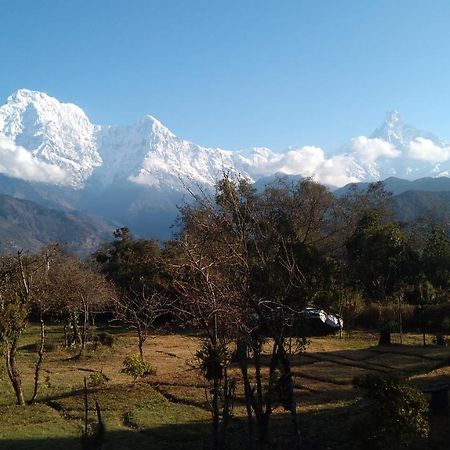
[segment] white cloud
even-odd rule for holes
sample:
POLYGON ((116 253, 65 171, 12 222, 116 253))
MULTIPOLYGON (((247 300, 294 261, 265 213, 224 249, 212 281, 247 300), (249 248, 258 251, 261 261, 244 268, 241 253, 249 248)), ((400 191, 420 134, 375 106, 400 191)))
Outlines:
POLYGON ((366 168, 374 166, 378 158, 382 157, 389 158, 397 158, 402 154, 390 143, 378 138, 369 138, 362 135, 351 140, 345 152, 327 157, 323 149, 313 146, 306 146, 301 148, 291 149, 284 153, 268 153, 265 157, 253 162, 253 168, 261 175, 269 175, 276 172, 280 172, 288 174, 300 174, 306 177, 311 177, 322 183, 335 186, 340 186, 363 179, 366 174, 366 168))
POLYGON ((422 137, 419 137, 409 143, 408 155, 409 157, 417 160, 424 161, 432 163, 444 162, 450 159, 450 146, 439 146, 434 143, 430 140, 422 137))
POLYGON ((21 146, 17 146, 13 141, 3 136, 0 136, 0 173, 13 177, 23 179, 29 181, 42 182, 46 182, 54 184, 70 184, 70 178, 64 170, 55 165, 45 163, 38 160, 27 150, 21 146))
POLYGON ((349 183, 360 181, 360 177, 356 176, 360 169, 356 164, 352 156, 345 154, 337 155, 325 160, 314 177, 318 181, 324 184, 335 186, 342 186, 349 183))
POLYGON ((244 169, 249 169, 256 178, 262 175, 270 175, 277 172, 293 175, 300 174, 305 177, 311 177, 316 180, 325 184, 339 186, 359 180, 350 172, 355 171, 355 162, 354 157, 348 154, 337 155, 327 158, 323 149, 313 146, 304 146, 306 147, 290 149, 284 153, 267 152, 262 158, 258 153, 258 158, 248 157, 243 160, 250 165, 244 169))
POLYGON ((264 171, 268 174, 276 172, 282 172, 288 174, 296 174, 300 173, 305 176, 313 176, 324 162, 325 160, 325 156, 324 152, 321 148, 312 146, 306 146, 298 149, 292 149, 283 154, 277 154, 273 157, 265 164, 264 171))
POLYGON ((395 148, 395 146, 385 140, 378 138, 370 138, 363 136, 359 136, 351 140, 351 150, 358 158, 365 162, 370 163, 375 162, 379 157, 396 158, 401 156, 401 152, 395 148))

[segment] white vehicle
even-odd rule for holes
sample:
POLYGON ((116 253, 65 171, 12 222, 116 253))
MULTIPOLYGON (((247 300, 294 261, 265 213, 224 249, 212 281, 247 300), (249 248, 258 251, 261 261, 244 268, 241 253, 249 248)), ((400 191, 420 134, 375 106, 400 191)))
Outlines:
POLYGON ((306 307, 301 313, 305 316, 310 319, 315 319, 320 321, 324 324, 335 330, 343 329, 343 319, 337 315, 329 314, 323 310, 312 307, 306 307))

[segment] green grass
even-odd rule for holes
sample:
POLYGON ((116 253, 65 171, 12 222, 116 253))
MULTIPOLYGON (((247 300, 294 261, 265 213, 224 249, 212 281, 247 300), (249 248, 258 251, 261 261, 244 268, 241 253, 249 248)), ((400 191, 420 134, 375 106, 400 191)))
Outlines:
MULTIPOLYGON (((65 442, 71 441, 75 444, 80 435, 81 429, 78 423, 64 419, 57 411, 46 405, 42 404, 37 405, 22 407, 13 406, 1 408, 0 444, 0 448, 5 449, 15 449, 40 450, 46 448, 46 441, 65 442)), ((75 445, 67 448, 77 448, 75 445)))
MULTIPOLYGON (((132 383, 130 378, 121 372, 123 357, 137 350, 135 337, 124 329, 113 329, 117 341, 113 348, 102 347, 87 350, 78 360, 71 359, 76 353, 54 345, 45 357, 38 404, 21 408, 14 406, 14 396, 4 370, 0 368, 0 448, 14 450, 79 449, 83 423, 83 379, 94 371, 102 371, 110 381, 99 387, 89 389, 90 425, 95 423, 95 400, 100 404, 107 432, 104 450, 133 449, 195 449, 208 448, 211 424, 205 393, 204 381, 192 364, 198 344, 198 337, 177 335, 159 336, 148 340, 145 349, 146 358, 157 370, 157 374, 142 382, 132 383)), ((450 379, 450 369, 445 366, 450 357, 450 349, 432 346, 422 347, 420 335, 404 335, 406 345, 377 348, 377 335, 361 332, 355 332, 341 339, 333 336, 312 339, 306 353, 293 358, 292 366, 296 381, 301 426, 304 438, 304 449, 351 449, 352 418, 358 414, 354 401, 356 394, 352 387, 352 377, 372 370, 412 375, 417 384, 450 379)), ((39 329, 35 326, 28 329, 21 342, 19 362, 23 377, 26 397, 31 396, 35 350, 39 329)), ((229 435, 230 449, 245 448, 245 410, 240 398, 237 404, 229 435)), ((290 448, 290 417, 279 407, 274 411, 273 432, 279 449, 290 448)), ((448 449, 448 419, 432 418, 432 437, 421 448, 448 449)), ((60 342, 62 335, 60 327, 49 326, 47 332, 48 342, 60 342)), ((233 376, 239 376, 238 367, 231 370, 233 376)))

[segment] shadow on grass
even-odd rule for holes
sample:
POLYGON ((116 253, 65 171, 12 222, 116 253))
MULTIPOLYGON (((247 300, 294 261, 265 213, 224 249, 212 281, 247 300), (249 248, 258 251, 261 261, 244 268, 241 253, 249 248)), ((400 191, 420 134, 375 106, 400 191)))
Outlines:
MULTIPOLYGON (((106 423, 107 430, 103 450, 162 450, 177 449, 196 450, 209 449, 211 444, 210 437, 211 426, 209 422, 193 422, 195 423, 162 425, 147 429, 123 430, 108 431, 108 424, 106 423)), ((355 448, 352 444, 348 434, 349 422, 348 418, 351 413, 353 406, 336 408, 300 414, 300 420, 303 437, 302 450, 315 450, 324 449, 349 450, 355 448)), ((14 439, 0 440, 0 448, 7 450, 38 450, 81 449, 81 438, 75 437, 70 438, 18 437, 14 439)), ((291 430, 291 423, 289 415, 282 413, 273 415, 271 423, 272 443, 265 449, 290 450, 294 448, 291 430)), ((245 422, 243 419, 234 419, 230 425, 227 434, 227 449, 234 450, 249 448, 245 422)))
POLYGON ((293 358, 292 367, 294 373, 301 378, 303 376, 313 379, 317 376, 317 380, 340 385, 351 385, 353 376, 361 372, 390 373, 403 377, 424 374, 436 369, 450 366, 450 350, 441 350, 435 346, 425 350, 422 346, 398 345, 388 346, 376 346, 358 350, 338 350, 330 352, 308 352, 304 354, 308 359, 316 361, 306 365, 302 364, 302 356, 293 358), (426 350, 435 352, 440 351, 439 355, 429 355, 426 350))
MULTIPOLYGON (((183 424, 169 424, 140 429, 125 429, 108 431, 108 421, 106 420, 106 437, 102 450, 195 450, 210 449, 210 437, 211 425, 208 421, 183 424)), ((347 404, 323 409, 300 413, 299 420, 303 439, 302 450, 351 450, 370 449, 364 443, 355 439, 355 422, 357 425, 361 410, 357 404, 347 404)), ((0 439, 0 449, 5 450, 70 450, 81 449, 81 438, 77 436, 65 438, 60 437, 48 438, 44 433, 38 437, 26 437, 27 429, 26 424, 22 433, 15 439, 0 439)), ((282 413, 273 415, 271 423, 272 443, 265 450, 290 450, 295 448, 291 432, 291 423, 289 415, 282 413)), ((447 450, 450 436, 449 418, 432 418, 430 440, 420 441, 413 449, 447 450)), ((249 448, 245 423, 244 419, 234 419, 228 429, 226 450, 239 450, 249 448)), ((357 430, 359 435, 364 434, 364 430, 357 430)))

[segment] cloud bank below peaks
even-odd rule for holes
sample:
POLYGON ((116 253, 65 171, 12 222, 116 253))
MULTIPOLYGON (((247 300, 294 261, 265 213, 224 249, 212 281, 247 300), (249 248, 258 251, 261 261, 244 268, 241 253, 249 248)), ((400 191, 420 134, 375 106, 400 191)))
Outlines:
POLYGON ((378 138, 369 138, 362 135, 351 140, 349 144, 339 153, 327 157, 324 150, 316 146, 306 146, 299 148, 292 148, 282 153, 267 153, 262 161, 260 158, 255 168, 256 175, 270 175, 277 172, 293 175, 299 174, 305 177, 310 177, 324 184, 332 186, 342 186, 348 183, 361 181, 370 173, 376 176, 374 168, 378 159, 382 157, 391 159, 400 157, 402 153, 390 143, 378 138))
POLYGON ((71 183, 71 177, 62 169, 56 165, 50 164, 37 160, 31 152, 20 146, 16 145, 13 141, 6 137, 0 135, 0 173, 12 177, 22 179, 27 181, 66 185, 71 183))
POLYGON ((439 163, 444 162, 450 159, 450 146, 446 145, 442 146, 438 145, 431 140, 421 137, 419 137, 409 143, 408 156, 413 159, 426 162, 433 163, 439 163))

